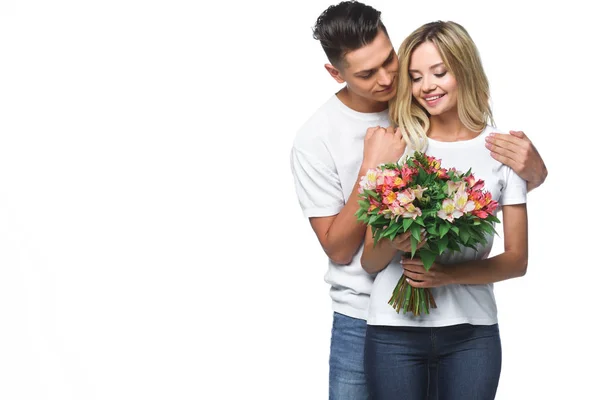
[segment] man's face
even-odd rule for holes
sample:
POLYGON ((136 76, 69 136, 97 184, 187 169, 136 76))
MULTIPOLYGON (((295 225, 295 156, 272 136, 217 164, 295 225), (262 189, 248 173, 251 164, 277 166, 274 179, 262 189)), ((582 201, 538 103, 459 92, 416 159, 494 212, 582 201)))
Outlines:
POLYGON ((357 95, 369 101, 386 102, 390 100, 396 93, 396 83, 398 67, 398 58, 388 37, 382 30, 380 30, 373 42, 359 49, 347 53, 345 57, 345 65, 339 70, 339 76, 346 82, 348 89, 357 95))

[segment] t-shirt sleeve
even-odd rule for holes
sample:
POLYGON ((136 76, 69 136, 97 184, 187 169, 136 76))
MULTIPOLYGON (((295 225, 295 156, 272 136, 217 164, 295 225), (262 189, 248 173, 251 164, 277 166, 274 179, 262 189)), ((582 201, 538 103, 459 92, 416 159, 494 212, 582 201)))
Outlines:
POLYGON ((526 203, 527 195, 527 182, 516 174, 511 168, 505 166, 505 183, 502 192, 501 198, 499 202, 500 205, 513 205, 526 203))
POLYGON ((305 217, 319 217, 332 216, 338 214, 344 206, 345 202, 341 183, 332 160, 326 160, 322 161, 293 146, 291 153, 291 168, 294 179, 296 193, 302 210, 305 217))

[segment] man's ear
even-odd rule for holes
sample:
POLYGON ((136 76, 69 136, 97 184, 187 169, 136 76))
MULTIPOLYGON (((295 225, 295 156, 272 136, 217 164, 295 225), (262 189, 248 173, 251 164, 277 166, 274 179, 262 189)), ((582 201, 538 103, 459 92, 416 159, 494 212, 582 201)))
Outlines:
POLYGON ((325 68, 334 79, 339 83, 343 83, 346 81, 345 80, 341 75, 340 71, 335 67, 331 64, 325 64, 324 66, 325 68))

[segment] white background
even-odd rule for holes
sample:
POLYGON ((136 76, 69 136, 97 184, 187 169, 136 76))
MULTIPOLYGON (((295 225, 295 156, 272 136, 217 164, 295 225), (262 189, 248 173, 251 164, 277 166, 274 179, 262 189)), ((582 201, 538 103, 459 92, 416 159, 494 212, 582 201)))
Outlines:
MULTIPOLYGON (((324 276, 327 262, 296 200, 289 165, 289 150, 296 130, 339 87, 326 73, 324 55, 310 28, 331 1, 243 1, 217 2, 108 0, 98 1, 0 1, 0 398, 4 400, 238 399, 326 399, 331 319, 330 302, 324 276)), ((450 1, 404 2, 370 1, 380 11, 396 49, 407 34, 422 24, 439 18, 464 24, 478 45, 490 81, 496 122, 506 129, 524 130, 538 147, 550 170, 547 182, 529 197, 530 254, 528 275, 496 285, 504 357, 498 399, 591 398, 597 386, 597 336, 591 327, 597 315, 597 203, 590 193, 597 186, 598 106, 597 22, 590 2, 454 2, 450 1)))

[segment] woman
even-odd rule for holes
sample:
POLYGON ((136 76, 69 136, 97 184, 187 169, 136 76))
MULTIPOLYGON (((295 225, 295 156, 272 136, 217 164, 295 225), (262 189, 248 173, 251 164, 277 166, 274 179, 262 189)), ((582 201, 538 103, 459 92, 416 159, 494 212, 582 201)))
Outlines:
POLYGON ((527 237, 526 182, 507 166, 493 159, 483 145, 488 134, 495 130, 489 99, 489 85, 476 47, 466 30, 457 23, 439 21, 424 25, 407 37, 399 49, 400 64, 397 96, 390 105, 391 118, 404 132, 409 147, 407 155, 417 150, 440 159, 443 167, 467 171, 470 167, 476 178, 485 180, 485 187, 501 205, 505 252, 489 258, 493 237, 476 251, 468 248, 456 253, 444 253, 427 272, 420 260, 402 257, 402 252, 411 250, 407 234, 392 241, 384 240, 374 246, 371 229, 367 231, 361 262, 367 273, 378 273, 371 293, 365 349, 365 363, 369 388, 375 400, 386 399, 421 400, 427 398, 428 365, 437 363, 437 384, 440 400, 493 399, 497 389, 501 367, 501 346, 492 283, 525 275, 527 264, 527 237), (387 303, 392 292, 403 272, 413 287, 431 287, 437 306, 424 315, 398 313, 387 303))

